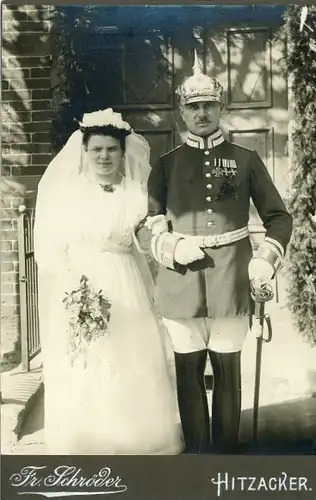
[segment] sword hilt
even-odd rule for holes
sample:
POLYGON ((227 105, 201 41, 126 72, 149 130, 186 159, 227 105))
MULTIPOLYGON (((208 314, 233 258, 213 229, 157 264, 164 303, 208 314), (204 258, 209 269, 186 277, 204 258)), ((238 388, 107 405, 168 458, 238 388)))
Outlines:
POLYGON ((271 342, 272 338, 272 329, 271 320, 269 314, 265 314, 265 303, 272 300, 274 296, 274 294, 272 286, 268 284, 263 284, 260 289, 254 287, 253 282, 251 282, 251 296, 255 303, 255 310, 254 315, 257 320, 259 320, 260 328, 260 333, 257 334, 257 338, 261 338, 265 343, 271 342), (266 323, 268 331, 267 337, 263 337, 263 331, 264 323, 266 323))
POLYGON ((260 289, 254 287, 253 280, 251 283, 251 296, 255 303, 263 304, 273 299, 274 295, 273 289, 271 285, 267 284, 268 283, 261 285, 260 289))

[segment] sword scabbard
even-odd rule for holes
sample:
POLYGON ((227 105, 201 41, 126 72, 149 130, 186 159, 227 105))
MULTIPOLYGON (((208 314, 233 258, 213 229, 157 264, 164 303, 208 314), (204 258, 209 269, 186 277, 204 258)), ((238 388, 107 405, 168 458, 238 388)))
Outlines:
POLYGON ((270 301, 273 297, 273 292, 271 287, 267 285, 268 286, 263 287, 261 291, 256 291, 253 287, 251 295, 255 305, 254 312, 254 318, 259 323, 258 328, 258 332, 256 333, 257 341, 255 377, 254 392, 253 415, 253 441, 256 442, 258 437, 258 427, 259 405, 261 370, 262 350, 263 342, 268 343, 272 340, 272 328, 269 314, 265 314, 265 302, 270 301), (267 326, 268 334, 265 338, 263 334, 265 323, 267 326))

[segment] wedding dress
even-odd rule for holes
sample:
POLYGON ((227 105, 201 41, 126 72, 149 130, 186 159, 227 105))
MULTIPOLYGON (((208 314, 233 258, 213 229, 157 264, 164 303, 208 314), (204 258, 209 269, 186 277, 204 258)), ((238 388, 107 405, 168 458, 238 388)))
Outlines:
POLYGON ((62 193, 56 203, 56 213, 38 222, 36 253, 40 276, 40 315, 45 395, 45 437, 48 454, 180 454, 183 446, 175 393, 171 381, 164 348, 163 333, 151 304, 133 249, 133 231, 139 220, 139 210, 141 193, 138 183, 120 183, 113 192, 105 192, 99 185, 91 183, 82 172, 74 180, 70 192, 62 193), (65 293, 79 287, 81 275, 86 275, 95 290, 102 290, 104 295, 111 303, 111 315, 107 333, 92 343, 85 354, 79 354, 72 364, 68 353, 69 339, 68 314, 62 301, 65 297, 65 293))

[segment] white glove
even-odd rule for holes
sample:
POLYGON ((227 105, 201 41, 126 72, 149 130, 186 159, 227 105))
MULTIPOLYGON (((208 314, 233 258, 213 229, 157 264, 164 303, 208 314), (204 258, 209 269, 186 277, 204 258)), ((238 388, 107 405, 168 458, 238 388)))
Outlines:
POLYGON ((182 265, 186 265, 193 262, 197 260, 202 260, 205 256, 205 254, 196 243, 187 239, 180 239, 176 245, 174 253, 174 260, 182 265))
POLYGON ((145 225, 148 229, 152 231, 153 235, 155 235, 160 234, 164 232, 168 232, 168 224, 166 220, 164 215, 159 215, 155 216, 149 217, 146 220, 145 225))
POLYGON ((272 265, 266 260, 261 258, 252 258, 249 264, 248 269, 249 278, 253 285, 256 290, 260 290, 262 286, 267 284, 271 280, 274 273, 274 269, 272 265))

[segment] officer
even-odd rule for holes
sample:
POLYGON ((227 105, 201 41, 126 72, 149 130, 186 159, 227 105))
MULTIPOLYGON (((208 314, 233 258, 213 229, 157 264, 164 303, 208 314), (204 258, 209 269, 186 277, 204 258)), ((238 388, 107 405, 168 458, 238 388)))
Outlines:
POLYGON ((185 80, 177 91, 180 101, 180 111, 188 130, 186 142, 175 149, 163 155, 153 167, 148 183, 149 205, 147 219, 141 223, 136 233, 141 248, 159 263, 154 297, 156 306, 170 335, 175 355, 178 402, 187 453, 209 453, 211 440, 209 416, 204 377, 207 354, 210 358, 214 377, 212 401, 212 439, 214 452, 231 453, 236 450, 241 410, 241 351, 249 326, 249 316, 251 312, 250 279, 259 288, 275 276, 282 264, 292 230, 292 220, 265 166, 256 151, 242 147, 224 139, 219 124, 222 107, 222 87, 215 79, 204 74, 195 53, 194 75, 185 80), (266 229, 264 241, 253 256, 248 227, 250 198, 254 203, 266 229))

